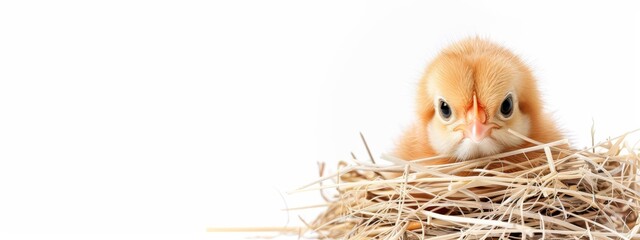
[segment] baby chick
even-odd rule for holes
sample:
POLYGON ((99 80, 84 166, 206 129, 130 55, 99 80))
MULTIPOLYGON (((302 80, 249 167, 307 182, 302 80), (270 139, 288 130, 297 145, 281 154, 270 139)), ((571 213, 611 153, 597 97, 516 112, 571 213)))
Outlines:
POLYGON ((465 160, 493 154, 527 146, 527 142, 507 131, 511 129, 539 142, 549 142, 561 139, 562 135, 554 123, 543 111, 543 105, 536 82, 530 70, 518 57, 508 50, 491 42, 478 38, 469 38, 444 49, 428 67, 418 86, 417 93, 417 122, 407 130, 400 140, 396 150, 396 156, 406 160, 412 160, 441 155, 451 156, 451 159, 443 159, 441 163, 457 160, 465 160))

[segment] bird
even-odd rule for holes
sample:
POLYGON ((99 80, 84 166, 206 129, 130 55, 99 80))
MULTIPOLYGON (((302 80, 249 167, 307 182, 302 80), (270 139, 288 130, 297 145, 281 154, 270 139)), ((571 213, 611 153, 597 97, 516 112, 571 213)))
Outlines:
POLYGON ((508 49, 489 40, 478 37, 471 37, 458 41, 443 49, 431 62, 418 82, 415 106, 415 121, 406 129, 397 142, 395 150, 395 156, 405 160, 415 160, 441 156, 449 156, 430 163, 441 164, 456 161, 463 161, 526 147, 532 144, 509 132, 509 129, 539 142, 549 142, 562 139, 563 134, 550 115, 545 112, 540 90, 531 70, 518 56, 508 49))

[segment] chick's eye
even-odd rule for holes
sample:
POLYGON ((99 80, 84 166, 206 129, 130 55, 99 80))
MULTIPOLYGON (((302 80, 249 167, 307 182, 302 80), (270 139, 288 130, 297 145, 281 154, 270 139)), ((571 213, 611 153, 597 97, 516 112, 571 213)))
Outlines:
POLYGON ((502 103, 500 107, 500 113, 501 113, 503 117, 507 118, 510 117, 513 111, 513 100, 511 95, 508 95, 502 103))
POLYGON ((440 115, 445 121, 450 119, 449 118, 451 117, 452 113, 452 111, 450 107, 444 100, 440 100, 439 105, 440 115))

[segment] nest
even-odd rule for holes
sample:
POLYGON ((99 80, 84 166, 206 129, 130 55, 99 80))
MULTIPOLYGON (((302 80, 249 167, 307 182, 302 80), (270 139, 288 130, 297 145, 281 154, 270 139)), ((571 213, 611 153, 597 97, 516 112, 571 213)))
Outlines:
POLYGON ((520 135, 534 146, 488 157, 439 165, 430 165, 429 161, 435 161, 443 157, 438 157, 413 161, 406 161, 389 156, 382 156, 390 165, 358 160, 354 157, 350 163, 340 162, 337 173, 325 176, 297 191, 337 189, 336 194, 328 199, 326 210, 314 221, 307 225, 307 229, 321 238, 332 239, 537 239, 640 239, 638 219, 640 208, 640 197, 638 176, 639 150, 625 144, 623 136, 611 139, 584 150, 567 149, 567 140, 542 144, 520 135), (525 160, 513 161, 519 157, 525 160))

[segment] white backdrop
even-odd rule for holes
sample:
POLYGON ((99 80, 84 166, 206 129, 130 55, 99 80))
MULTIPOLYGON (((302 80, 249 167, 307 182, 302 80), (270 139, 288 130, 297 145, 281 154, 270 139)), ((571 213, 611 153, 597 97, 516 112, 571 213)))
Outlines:
MULTIPOLYGON (((355 1, 306 2, 296 1, 110 1, 100 2, 72 1, 0 2, 0 234, 58 234, 49 237, 78 238, 109 238, 228 239, 242 236, 204 233, 206 226, 299 226, 298 214, 310 221, 314 212, 281 212, 281 208, 323 203, 317 192, 291 195, 284 193, 317 178, 316 161, 327 161, 329 170, 335 169, 336 160, 347 159, 351 150, 362 159, 365 155, 357 132, 364 132, 376 157, 393 148, 393 142, 412 118, 414 86, 428 62, 443 46, 467 36, 485 36, 514 50, 531 65, 542 86, 547 106, 570 136, 576 148, 590 144, 589 132, 594 118, 599 140, 639 128, 640 15, 634 5, 620 2, 572 2, 452 1, 444 3, 355 1)), ((12 239, 42 238, 38 235, 20 235, 12 239)))

